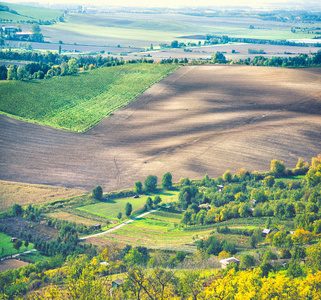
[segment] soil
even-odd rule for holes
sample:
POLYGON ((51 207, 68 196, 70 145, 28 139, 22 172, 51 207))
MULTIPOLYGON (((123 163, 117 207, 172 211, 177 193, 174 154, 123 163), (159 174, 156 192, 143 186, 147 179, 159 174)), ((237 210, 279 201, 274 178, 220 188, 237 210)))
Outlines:
POLYGON ((15 218, 9 218, 4 220, 0 220, 0 227, 6 226, 4 233, 10 236, 19 238, 19 233, 22 232, 27 236, 30 232, 32 237, 32 241, 34 241, 38 238, 45 241, 49 241, 53 239, 58 237, 59 235, 58 231, 41 223, 28 221, 22 218, 17 217, 15 218))
POLYGON ((281 159, 288 168, 294 168, 299 157, 308 160, 320 153, 321 145, 321 69, 291 69, 244 66, 211 66, 187 66, 181 68, 153 86, 126 107, 119 110, 86 133, 80 134, 54 129, 0 116, 0 179, 30 183, 45 184, 90 190, 97 185, 101 185, 105 192, 134 187, 134 181, 144 180, 148 174, 158 175, 159 182, 163 173, 172 172, 174 182, 185 176, 194 179, 203 178, 206 173, 211 177, 221 176, 227 169, 233 172, 243 167, 251 171, 269 171, 271 159, 281 159))
POLYGON ((0 262, 0 272, 3 272, 7 270, 18 269, 18 268, 26 265, 29 263, 15 259, 9 259, 1 261, 0 262))

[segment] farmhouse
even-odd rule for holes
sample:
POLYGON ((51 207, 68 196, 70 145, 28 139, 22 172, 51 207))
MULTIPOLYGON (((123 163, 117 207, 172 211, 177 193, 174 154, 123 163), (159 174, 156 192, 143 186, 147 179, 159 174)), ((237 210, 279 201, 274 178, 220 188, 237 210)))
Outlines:
POLYGON ((17 239, 18 238, 15 237, 11 238, 10 242, 11 241, 13 243, 17 241, 17 239))
POLYGON ((113 289, 116 289, 123 284, 123 280, 122 280, 118 278, 117 280, 116 278, 116 280, 112 282, 113 289))
POLYGON ((28 39, 32 34, 32 32, 18 32, 17 31, 16 36, 23 39, 28 39))
POLYGON ((93 225, 94 230, 98 230, 101 229, 101 224, 95 224, 97 225, 93 225))
POLYGON ((2 31, 6 34, 13 33, 17 31, 17 28, 13 27, 3 26, 1 27, 2 31))
POLYGON ((199 208, 204 209, 210 209, 211 207, 212 206, 208 203, 204 203, 206 204, 202 204, 198 206, 199 208))
POLYGON ((238 260, 238 259, 234 257, 231 257, 226 259, 220 260, 221 266, 223 269, 227 267, 228 265, 232 263, 236 263, 238 266, 240 262, 240 260, 238 260))
POLYGON ((224 185, 217 185, 217 188, 220 193, 224 188, 224 185))
POLYGON ((262 232, 263 236, 265 237, 272 231, 269 229, 263 229, 262 232))

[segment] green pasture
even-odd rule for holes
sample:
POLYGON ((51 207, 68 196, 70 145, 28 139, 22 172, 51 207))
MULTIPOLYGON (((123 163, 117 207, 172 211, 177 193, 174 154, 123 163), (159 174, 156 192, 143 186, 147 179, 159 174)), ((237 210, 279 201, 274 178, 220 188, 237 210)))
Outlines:
MULTIPOLYGON (((180 223, 181 214, 175 214, 164 212, 153 212, 111 233, 100 236, 100 238, 110 241, 121 243, 129 244, 133 246, 144 246, 149 248, 165 250, 179 250, 189 252, 193 252, 197 250, 196 241, 203 238, 207 238, 213 231, 213 228, 200 229, 193 231, 185 231, 180 223)), ((236 244, 238 248, 246 249, 249 248, 249 238, 244 236, 217 234, 215 230, 215 236, 220 240, 226 239, 236 244)))
POLYGON ((30 243, 29 243, 28 247, 26 247, 24 246, 24 242, 23 240, 23 244, 20 248, 18 252, 13 246, 14 243, 11 242, 11 237, 5 234, 0 232, 0 257, 12 255, 26 251, 34 248, 34 244, 30 243))
POLYGON ((50 258, 47 256, 41 255, 39 251, 35 251, 37 252, 33 252, 25 254, 20 255, 21 260, 25 261, 26 262, 34 263, 47 261, 50 258))
POLYGON ((78 74, 74 76, 56 77, 50 79, 38 80, 34 80, 26 82, 20 81, 4 81, 0 82, 0 112, 13 117, 40 124, 57 128, 79 132, 84 132, 118 109, 128 104, 153 84, 157 82, 178 68, 176 65, 144 64, 126 64, 121 66, 102 68, 78 74))
POLYGON ((156 193, 151 193, 148 195, 141 196, 140 198, 132 198, 134 197, 117 199, 106 202, 101 202, 84 206, 78 207, 77 209, 91 214, 110 219, 114 220, 118 220, 117 216, 120 211, 125 219, 126 218, 125 211, 125 207, 128 201, 132 204, 133 210, 133 214, 137 210, 141 209, 145 204, 148 197, 154 198, 158 194, 161 198, 163 203, 173 202, 178 200, 179 191, 166 191, 168 192, 156 193))
POLYGON ((10 9, 16 11, 19 15, 8 12, 1 11, 0 14, 0 19, 7 19, 15 21, 13 22, 24 20, 37 21, 40 19, 45 21, 55 19, 60 17, 63 13, 60 11, 46 8, 29 6, 23 5, 4 2, 0 2, 0 5, 6 6, 10 9))

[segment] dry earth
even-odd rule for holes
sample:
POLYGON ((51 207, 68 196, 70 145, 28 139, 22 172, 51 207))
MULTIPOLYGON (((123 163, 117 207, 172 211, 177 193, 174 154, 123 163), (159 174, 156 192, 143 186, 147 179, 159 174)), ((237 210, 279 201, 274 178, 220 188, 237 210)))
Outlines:
POLYGON ((29 264, 25 262, 15 259, 8 259, 6 260, 0 261, 0 272, 3 272, 7 270, 18 269, 18 268, 29 264))
POLYGON ((66 132, 0 116, 0 179, 4 180, 90 189, 99 184, 107 191, 133 187, 136 180, 143 180, 149 174, 161 175, 168 171, 172 172, 175 181, 182 177, 201 178, 207 173, 212 177, 221 176, 228 168, 233 172, 243 167, 251 171, 264 171, 269 169, 271 160, 275 158, 283 160, 287 167, 294 167, 299 156, 308 160, 321 152, 321 69, 290 69, 238 66, 215 66, 189 66, 181 68, 155 85, 126 107, 116 112, 85 134, 66 132))

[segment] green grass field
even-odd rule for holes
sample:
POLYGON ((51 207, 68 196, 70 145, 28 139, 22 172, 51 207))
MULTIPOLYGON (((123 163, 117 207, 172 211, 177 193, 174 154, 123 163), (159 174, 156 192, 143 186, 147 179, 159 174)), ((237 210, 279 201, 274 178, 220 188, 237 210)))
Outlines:
POLYGON ((118 109, 128 104, 153 84, 178 68, 176 65, 145 64, 125 64, 127 65, 98 69, 72 76, 60 77, 43 80, 35 80, 27 82, 17 81, 6 81, 0 82, 0 112, 13 117, 40 124, 57 128, 79 132, 84 132, 118 109))
MULTIPOLYGON (((152 213, 111 233, 99 237, 101 238, 110 241, 137 246, 143 246, 154 249, 171 250, 179 250, 188 252, 192 252, 196 251, 196 241, 209 236, 213 232, 214 228, 199 229, 194 231, 185 231, 180 225, 181 214, 176 214, 164 212, 155 212, 157 213, 152 213)), ((245 249, 249 247, 249 238, 244 236, 217 234, 215 231, 215 236, 220 240, 228 239, 236 244, 238 248, 245 249)))
POLYGON ((10 3, 4 2, 0 2, 0 5, 7 6, 10 10, 14 10, 19 14, 9 13, 11 12, 0 11, 0 19, 4 19, 11 20, 14 22, 21 21, 37 21, 40 19, 46 21, 46 20, 50 21, 50 20, 58 18, 63 14, 61 11, 50 9, 39 7, 35 7, 29 6, 10 3))
POLYGON ((114 220, 118 220, 117 216, 120 211, 123 215, 123 218, 125 218, 125 207, 128 201, 132 204, 133 209, 133 213, 144 206, 148 197, 154 199, 155 195, 159 195, 161 198, 163 203, 177 201, 178 196, 179 192, 177 191, 168 191, 168 192, 146 195, 142 196, 139 198, 124 198, 108 201, 110 202, 101 202, 80 207, 76 208, 79 210, 95 215, 109 219, 114 220))
POLYGON ((6 235, 6 234, 0 232, 0 257, 12 255, 26 251, 34 248, 34 244, 30 243, 29 243, 28 247, 25 247, 24 244, 20 247, 19 252, 13 247, 13 243, 10 242, 11 238, 11 237, 6 235))

